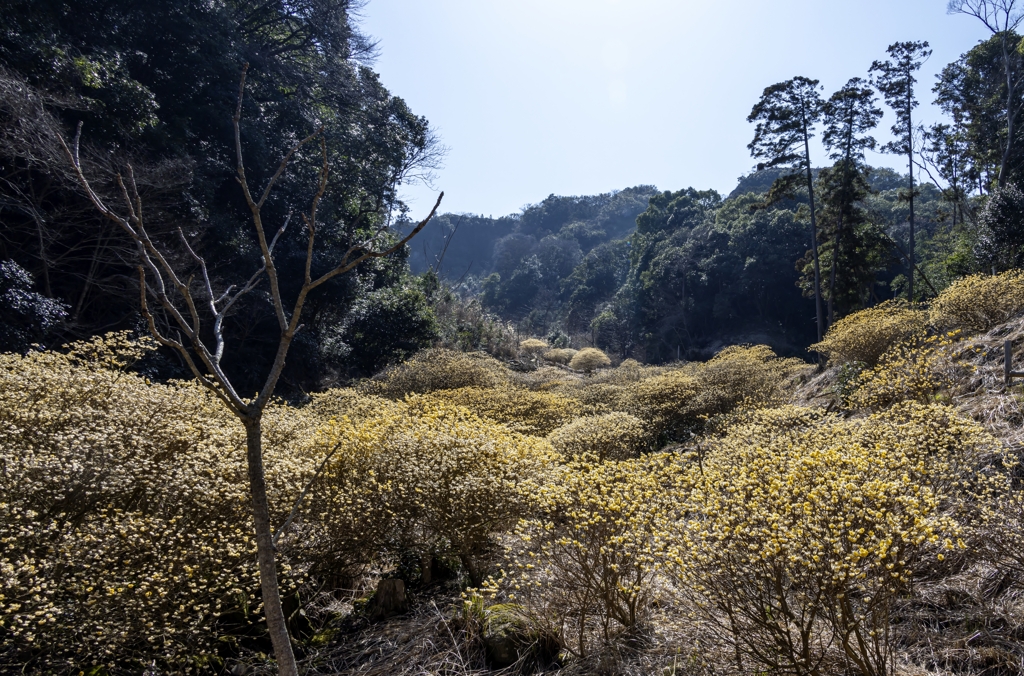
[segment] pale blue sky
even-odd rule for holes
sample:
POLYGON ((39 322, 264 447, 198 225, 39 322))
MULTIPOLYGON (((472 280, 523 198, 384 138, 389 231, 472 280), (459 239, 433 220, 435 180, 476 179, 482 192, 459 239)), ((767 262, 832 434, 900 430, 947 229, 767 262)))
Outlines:
MULTIPOLYGON (((754 130, 745 118, 765 87, 800 74, 821 80, 827 97, 853 76, 866 77, 869 66, 894 41, 928 40, 935 52, 920 74, 921 120, 934 122, 940 114, 930 106, 936 72, 987 35, 975 18, 946 15, 946 0, 735 0, 731 2, 700 2, 689 0, 370 0, 363 12, 362 29, 379 42, 380 54, 375 66, 386 86, 428 119, 450 151, 434 185, 447 193, 442 210, 500 216, 551 195, 593 194, 644 183, 675 190, 689 186, 731 191, 737 178, 754 166, 746 148, 754 130)), ((423 186, 408 186, 404 193, 416 215, 428 208, 436 193, 423 186)), ((896 157, 871 156, 875 165, 904 166, 896 157)), ((893 117, 888 111, 877 138, 884 139, 893 117)), ((819 147, 813 160, 822 165, 826 159, 819 147)))

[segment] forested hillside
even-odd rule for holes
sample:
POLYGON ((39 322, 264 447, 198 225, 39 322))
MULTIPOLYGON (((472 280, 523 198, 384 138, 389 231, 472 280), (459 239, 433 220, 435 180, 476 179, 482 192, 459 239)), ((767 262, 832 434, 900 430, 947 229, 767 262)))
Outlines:
MULTIPOLYGON (((408 173, 430 169, 436 154, 430 125, 385 88, 368 63, 373 47, 348 21, 349 1, 274 2, 67 2, 11 0, 3 3, 4 27, 0 35, 0 213, 3 224, 0 259, 9 261, 0 281, 8 299, 0 306, 7 329, 3 348, 22 350, 35 341, 58 342, 124 328, 142 328, 132 252, 114 225, 98 214, 83 194, 56 139, 62 133, 69 138, 80 123, 85 170, 108 201, 119 197, 112 175, 132 162, 154 239, 169 245, 177 244, 179 228, 195 251, 207 259, 214 282, 259 262, 259 252, 240 235, 248 210, 237 184, 233 124, 242 64, 250 65, 241 123, 241 141, 251 180, 265 181, 295 140, 322 126, 331 173, 318 211, 327 227, 314 267, 320 267, 400 207, 394 191, 408 173), (31 283, 12 264, 31 274, 31 283)), ((432 315, 401 254, 362 266, 356 274, 335 280, 310 299, 305 328, 289 360, 286 378, 295 390, 316 387, 325 372, 366 376, 387 362, 425 346, 435 337, 432 315), (393 329, 374 344, 352 338, 394 318, 393 329)), ((268 297, 251 294, 242 300, 227 334, 237 348, 225 358, 225 368, 252 385, 272 358, 277 331, 268 297)), ((311 199, 316 188, 317 153, 307 153, 287 172, 263 211, 275 230, 311 199)), ((300 272, 305 243, 301 222, 292 222, 279 244, 282 279, 300 272)), ((163 366, 164 374, 184 375, 188 370, 178 361, 163 366)))
MULTIPOLYGON (((806 355, 806 347, 815 340, 813 294, 810 273, 805 269, 807 192, 766 205, 766 195, 784 170, 755 170, 741 178, 727 198, 714 191, 683 190, 662 192, 648 185, 596 196, 548 198, 517 213, 499 218, 445 213, 431 221, 411 250, 410 263, 413 272, 433 272, 464 296, 478 296, 484 308, 514 325, 519 334, 543 336, 558 344, 595 345, 620 357, 662 362, 678 358, 705 359, 724 345, 747 342, 768 343, 785 355, 806 355)), ((907 204, 901 193, 909 178, 889 169, 864 167, 865 191, 857 205, 862 221, 847 236, 833 292, 836 316, 907 294, 900 241, 906 238, 907 204)), ((915 209, 925 297, 944 288, 958 275, 977 269, 964 228, 951 220, 951 206, 933 184, 918 186, 915 209)), ((829 174, 815 169, 816 181, 828 181, 829 174)), ((832 271, 830 256, 824 272, 832 271)))

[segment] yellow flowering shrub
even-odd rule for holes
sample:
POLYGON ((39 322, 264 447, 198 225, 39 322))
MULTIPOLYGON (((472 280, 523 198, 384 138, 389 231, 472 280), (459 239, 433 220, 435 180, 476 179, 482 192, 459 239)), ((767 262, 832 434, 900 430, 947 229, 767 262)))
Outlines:
POLYGON ((446 402, 469 409, 482 418, 502 424, 515 431, 525 434, 545 436, 557 428, 579 417, 603 412, 600 408, 586 405, 575 399, 552 392, 534 391, 509 386, 490 389, 469 387, 410 398, 409 403, 414 406, 432 406, 446 402))
POLYGON ((346 417, 352 422, 387 414, 399 416, 406 408, 401 402, 362 392, 353 388, 334 388, 321 393, 313 393, 306 407, 313 421, 329 421, 346 417))
POLYGON ((569 363, 570 368, 589 373, 602 368, 606 368, 610 366, 611 362, 607 355, 602 351, 596 348, 583 348, 576 353, 572 358, 569 363))
POLYGON ((1004 577, 1005 582, 1013 581, 1019 586, 1024 578, 1024 492, 1021 481, 1024 471, 1019 448, 1015 453, 1004 453, 1002 458, 1004 473, 991 482, 991 499, 980 503, 983 528, 975 540, 986 553, 986 558, 1004 577))
POLYGON ((563 365, 568 364, 578 351, 571 348, 554 348, 544 352, 542 356, 547 361, 563 365))
POLYGON ((527 511, 535 486, 556 464, 558 457, 544 439, 519 435, 448 402, 416 400, 414 404, 397 404, 356 422, 342 417, 328 424, 321 434, 321 456, 336 446, 337 450, 314 485, 306 517, 313 525, 297 534, 333 574, 346 573, 351 567, 369 564, 381 552, 395 557, 404 552, 458 555, 471 576, 478 579, 477 560, 492 534, 510 526, 527 511))
POLYGON ((859 311, 838 320, 830 328, 821 342, 811 345, 808 349, 824 354, 833 362, 862 362, 872 366, 894 344, 925 335, 929 321, 928 312, 912 309, 897 301, 886 301, 874 307, 859 311))
POLYGON ((982 332, 1010 319, 1024 310, 1024 270, 1012 270, 996 275, 974 275, 957 280, 937 296, 931 304, 932 321, 938 326, 948 329, 961 329, 968 332, 982 332))
POLYGON ((852 391, 846 399, 846 405, 852 408, 870 408, 878 410, 903 401, 929 402, 944 389, 948 389, 952 384, 951 374, 956 368, 946 351, 951 343, 950 337, 931 336, 917 340, 898 343, 884 353, 874 367, 863 370, 856 377, 852 391))
POLYGON ((667 433, 671 437, 679 437, 711 416, 729 412, 740 404, 755 405, 770 405, 782 401, 786 379, 795 371, 808 366, 799 360, 778 358, 768 346, 733 346, 723 350, 708 362, 688 364, 641 381, 634 386, 628 399, 631 413, 652 422, 655 435, 667 433))
POLYGON ((508 382, 509 376, 508 370, 501 362, 483 353, 466 353, 440 348, 422 351, 408 361, 389 370, 381 377, 365 383, 364 388, 368 393, 399 400, 408 394, 472 387, 488 388, 500 386, 508 382))
POLYGON ((680 591, 751 669, 785 673, 828 673, 839 667, 829 663, 829 646, 835 644, 860 674, 891 674, 892 654, 889 625, 891 602, 906 588, 921 559, 942 559, 949 551, 962 547, 955 505, 974 464, 990 440, 975 423, 960 418, 948 407, 908 402, 869 417, 847 419, 815 410, 787 407, 739 415, 728 433, 699 455, 690 456, 685 480, 679 483, 680 502, 675 515, 667 516, 664 529, 672 535, 665 560, 678 578, 680 591))
POLYGON ((535 338, 527 338, 529 339, 522 340, 519 345, 520 351, 532 356, 538 355, 548 349, 549 345, 543 340, 535 338))
MULTIPOLYGON (((216 665, 218 637, 259 621, 259 592, 242 427, 214 397, 195 383, 152 384, 122 369, 147 349, 121 334, 73 345, 69 353, 35 352, 25 356, 0 354, 0 653, 7 662, 31 664, 33 670, 58 673, 96 668, 137 674, 155 664, 160 670, 185 671, 216 665)), ((264 423, 270 496, 276 522, 313 467, 300 450, 308 441, 304 414, 271 406, 264 423)), ((282 593, 292 593, 301 577, 284 558, 282 593)))
POLYGON ((504 577, 490 579, 480 592, 489 599, 517 604, 536 626, 539 634, 556 635, 563 647, 580 658, 617 634, 637 627, 645 618, 653 593, 653 582, 659 566, 655 555, 658 517, 669 500, 665 475, 675 469, 667 454, 633 460, 601 463, 573 462, 565 467, 556 480, 539 487, 537 517, 522 520, 517 526, 504 577))
POLYGON ((625 460, 636 457, 654 441, 651 437, 649 426, 639 419, 626 413, 613 412, 607 414, 584 417, 562 426, 550 434, 548 438, 555 450, 570 458, 592 457, 599 461, 612 460, 625 460))

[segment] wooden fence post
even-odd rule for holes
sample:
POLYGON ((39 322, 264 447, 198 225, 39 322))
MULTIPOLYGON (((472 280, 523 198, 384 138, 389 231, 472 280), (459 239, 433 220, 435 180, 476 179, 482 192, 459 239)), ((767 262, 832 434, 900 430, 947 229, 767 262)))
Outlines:
POLYGON ((1006 387, 1010 386, 1013 378, 1024 378, 1024 372, 1013 371, 1012 340, 1004 340, 1004 379, 1006 387))

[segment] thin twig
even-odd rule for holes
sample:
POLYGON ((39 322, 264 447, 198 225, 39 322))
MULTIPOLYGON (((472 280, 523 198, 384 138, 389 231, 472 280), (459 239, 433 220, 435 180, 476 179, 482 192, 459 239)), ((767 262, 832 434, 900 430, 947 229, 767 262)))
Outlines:
POLYGON ((305 485, 294 504, 286 520, 274 536, 273 541, 274 546, 276 547, 278 540, 291 524, 299 509, 306 495, 325 467, 327 463, 341 446, 344 441, 338 441, 324 459, 314 474, 305 485))

